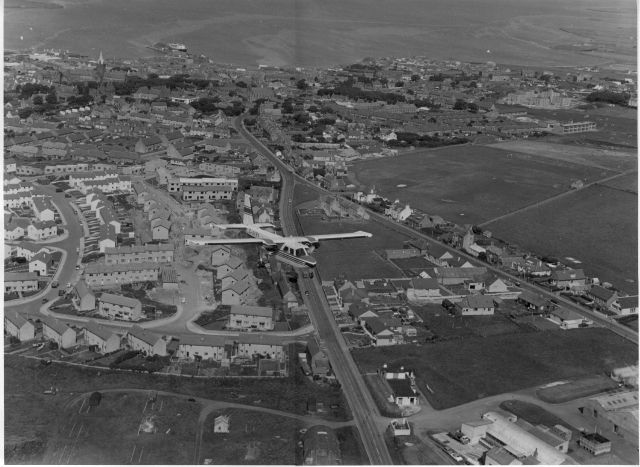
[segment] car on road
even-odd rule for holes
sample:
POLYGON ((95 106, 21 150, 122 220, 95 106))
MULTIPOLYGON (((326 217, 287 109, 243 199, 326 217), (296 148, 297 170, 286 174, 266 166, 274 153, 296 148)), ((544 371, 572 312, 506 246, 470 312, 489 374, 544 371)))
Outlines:
POLYGON ((46 297, 42 299, 42 303, 47 303, 48 301, 48 300, 46 297))
POLYGON ((309 291, 308 290, 304 292, 307 297, 309 295, 309 291))
POLYGON ((59 285, 60 284, 56 281, 54 281, 51 283, 51 287, 53 288, 57 288, 59 285))
POLYGON ((76 265, 75 268, 76 270, 80 270, 80 265, 76 265))

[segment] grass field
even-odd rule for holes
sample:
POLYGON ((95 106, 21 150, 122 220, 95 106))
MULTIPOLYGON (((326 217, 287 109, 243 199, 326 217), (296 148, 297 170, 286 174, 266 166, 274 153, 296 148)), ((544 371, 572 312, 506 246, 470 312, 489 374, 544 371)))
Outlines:
MULTIPOLYGON (((402 272, 392 264, 381 257, 379 253, 386 248, 402 248, 403 242, 410 238, 406 235, 402 234, 378 222, 368 221, 350 221, 328 222, 317 216, 300 216, 299 223, 304 234, 318 234, 348 232, 362 230, 373 234, 372 238, 332 241, 323 242, 319 249, 315 250, 312 255, 318 260, 318 270, 323 280, 331 280, 342 275, 350 279, 403 277, 402 272)), ((303 189, 296 187, 296 204, 301 200, 310 201, 303 189)))
POLYGON ((158 397, 155 406, 151 410, 151 403, 144 411, 147 396, 140 394, 114 394, 104 393, 99 405, 87 413, 78 413, 82 404, 73 405, 67 409, 65 418, 57 425, 44 458, 44 463, 52 464, 65 463, 85 465, 106 463, 113 464, 187 464, 192 462, 195 443, 196 429, 200 405, 173 397, 158 397), (156 433, 138 433, 139 426, 144 417, 152 417, 156 433))
POLYGON ((534 209, 503 219, 487 226, 496 237, 508 240, 540 255, 547 255, 561 258, 570 257, 580 260, 584 264, 572 266, 584 268, 588 274, 612 283, 619 288, 633 295, 637 294, 637 236, 638 200, 637 196, 626 192, 601 186, 592 186, 575 194, 550 203, 538 209, 534 209))
POLYGON ((519 390, 569 378, 575 378, 604 372, 616 367, 634 364, 637 360, 637 347, 607 330, 598 328, 563 331, 534 332, 495 336, 488 338, 474 337, 418 346, 397 346, 351 351, 362 372, 373 372, 384 364, 414 369, 419 386, 434 408, 443 409, 492 395, 519 390), (434 391, 429 391, 427 385, 434 391))
POLYGON ((489 147, 466 145, 433 150, 418 151, 410 155, 361 162, 354 165, 353 170, 359 183, 368 187, 375 186, 377 191, 392 200, 399 199, 414 208, 419 208, 428 213, 439 215, 450 221, 458 223, 480 223, 545 198, 568 190, 572 182, 578 179, 592 181, 614 173, 607 170, 550 159, 536 158, 530 155, 489 147), (398 184, 408 185, 399 189, 398 184))
POLYGON ((552 159, 618 171, 622 171, 630 169, 637 168, 637 155, 635 152, 596 148, 587 147, 583 145, 569 144, 565 144, 544 140, 528 139, 526 140, 520 139, 490 144, 491 147, 498 148, 509 151, 514 151, 531 155, 537 158, 552 159))
POLYGON ((582 378, 562 384, 538 389, 536 393, 541 400, 554 404, 566 402, 579 398, 589 396, 617 388, 617 383, 610 378, 603 375, 596 375, 582 378))
POLYGON ((634 192, 636 195, 638 192, 638 173, 632 173, 615 179, 604 183, 603 185, 607 187, 615 188, 620 190, 634 192))
POLYGON ((302 437, 299 430, 306 425, 297 420, 270 414, 234 409, 211 412, 205 421, 201 446, 199 463, 203 463, 205 459, 211 459, 213 464, 232 465, 246 464, 267 465, 296 465, 296 444, 302 437), (229 433, 214 433, 214 419, 220 415, 230 416, 230 428, 229 433))

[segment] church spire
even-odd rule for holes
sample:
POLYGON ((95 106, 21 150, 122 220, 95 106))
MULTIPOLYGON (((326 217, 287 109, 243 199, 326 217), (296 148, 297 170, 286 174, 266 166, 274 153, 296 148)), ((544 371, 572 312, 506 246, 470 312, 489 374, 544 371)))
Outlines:
POLYGON ((103 65, 104 63, 103 54, 101 49, 98 61, 98 64, 103 65))

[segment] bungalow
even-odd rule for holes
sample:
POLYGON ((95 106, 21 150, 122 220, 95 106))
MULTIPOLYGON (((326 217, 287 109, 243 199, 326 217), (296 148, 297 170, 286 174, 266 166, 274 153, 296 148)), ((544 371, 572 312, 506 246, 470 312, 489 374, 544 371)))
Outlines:
POLYGON ((34 272, 41 276, 45 276, 49 275, 49 271, 53 264, 53 256, 45 251, 39 251, 29 262, 29 272, 34 272))
POLYGON ((84 280, 81 280, 76 283, 74 290, 74 295, 73 302, 76 307, 79 311, 89 311, 95 309, 96 301, 95 296, 84 280))
POLYGON ((587 297, 591 298, 599 307, 607 310, 611 309, 612 305, 618 298, 617 291, 605 288, 599 285, 593 285, 590 290, 586 292, 587 297))
POLYGON ((225 345, 226 337, 217 335, 185 335, 180 338, 176 356, 183 359, 210 360, 219 362, 226 358, 225 349, 225 345))
POLYGON ((4 289, 5 293, 18 292, 23 292, 38 291, 38 277, 36 273, 24 272, 20 273, 4 272, 4 289))
POLYGON ((638 314, 638 296, 637 296, 620 297, 613 303, 611 308, 616 314, 621 315, 638 314))
POLYGON ((558 288, 566 290, 583 287, 586 285, 586 277, 584 271, 581 269, 566 269, 564 270, 555 270, 551 275, 550 284, 558 288))
POLYGON ((486 290, 489 293, 504 293, 509 291, 507 286, 505 282, 501 279, 497 278, 494 282, 490 283, 486 290))
POLYGON ((463 284, 468 281, 475 280, 485 275, 487 271, 485 267, 438 267, 433 269, 439 284, 446 285, 458 285, 463 284))
POLYGON ((412 278, 408 286, 407 291, 407 295, 413 295, 417 299, 422 299, 432 297, 437 297, 441 296, 440 288, 436 279, 430 278, 426 278, 418 277, 416 278, 412 278))
POLYGON ((43 317, 41 320, 43 325, 42 329, 43 337, 57 343, 59 348, 63 348, 64 349, 72 347, 76 345, 76 331, 55 318, 43 317))
POLYGON ((232 305, 230 311, 228 327, 234 329, 246 329, 269 330, 273 330, 273 311, 270 307, 252 306, 244 306, 232 305))
POLYGON ((394 345, 395 343, 394 333, 384 325, 384 323, 377 317, 372 317, 370 318, 365 318, 362 320, 364 323, 363 327, 366 332, 370 334, 373 339, 373 346, 381 346, 394 345))
POLYGON ((389 396, 389 402, 395 403, 398 407, 402 408, 419 405, 419 397, 417 389, 410 379, 386 379, 387 382, 392 391, 392 395, 389 396))
POLYGON ((585 323, 585 318, 581 315, 571 310, 561 308, 557 308, 550 313, 549 319, 560 326, 560 328, 565 330, 578 328, 585 323))
POLYGON ((138 321, 144 317, 142 310, 142 306, 139 300, 109 293, 103 293, 99 299, 98 314, 113 320, 138 321))
POLYGON ((83 326, 84 334, 85 344, 91 347, 95 347, 97 353, 106 354, 119 350, 121 342, 120 336, 108 327, 97 324, 95 321, 91 320, 83 326))
POLYGON ((492 297, 481 295, 470 295, 463 298, 461 302, 456 305, 462 316, 494 315, 495 305, 492 297))
POLYGON ((35 339, 35 327, 31 320, 25 318, 16 311, 9 311, 5 313, 4 322, 4 326, 5 334, 11 336, 15 337, 21 342, 27 341, 35 339))
POLYGON ((517 302, 523 305, 528 309, 535 312, 542 313, 547 310, 548 306, 547 300, 542 297, 543 296, 536 295, 528 291, 524 291, 517 297, 517 302))
POLYGON ((135 324, 128 331, 126 335, 127 343, 132 350, 139 351, 146 355, 152 355, 167 356, 167 342, 163 337, 150 331, 144 329, 135 324))

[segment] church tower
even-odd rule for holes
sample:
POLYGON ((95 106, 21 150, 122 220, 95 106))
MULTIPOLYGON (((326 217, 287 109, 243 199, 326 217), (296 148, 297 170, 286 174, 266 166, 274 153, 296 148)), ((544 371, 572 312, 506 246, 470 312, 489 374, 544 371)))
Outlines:
POLYGON ((102 84, 106 70, 106 65, 104 62, 103 54, 101 50, 100 52, 99 59, 98 58, 98 63, 96 66, 95 72, 97 80, 99 84, 102 84))

